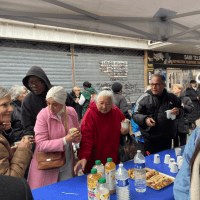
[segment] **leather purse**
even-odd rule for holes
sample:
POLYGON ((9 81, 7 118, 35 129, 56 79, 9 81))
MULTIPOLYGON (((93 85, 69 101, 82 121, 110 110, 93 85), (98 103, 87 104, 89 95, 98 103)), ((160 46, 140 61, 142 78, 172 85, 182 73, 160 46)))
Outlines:
MULTIPOLYGON (((36 159, 38 163, 37 169, 40 170, 47 170, 59 168, 63 166, 66 162, 65 150, 60 152, 37 152, 36 157, 36 159)), ((66 112, 64 124, 66 132, 67 134, 68 126, 68 112, 66 108, 66 112)))

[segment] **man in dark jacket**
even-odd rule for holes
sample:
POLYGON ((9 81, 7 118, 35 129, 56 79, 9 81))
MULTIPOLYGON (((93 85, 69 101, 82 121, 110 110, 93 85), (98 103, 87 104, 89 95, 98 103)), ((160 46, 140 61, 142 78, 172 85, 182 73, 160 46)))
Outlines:
POLYGON ((164 86, 166 86, 165 81, 165 77, 160 74, 155 74, 151 79, 151 90, 146 91, 143 95, 139 97, 136 103, 136 107, 134 112, 132 116, 135 123, 139 125, 141 133, 144 137, 144 146, 145 150, 153 154, 161 151, 167 149, 171 148, 172 137, 173 139, 175 135, 175 120, 168 119, 165 111, 170 110, 172 115, 176 115, 176 118, 182 117, 184 113, 181 107, 181 100, 172 93, 168 93, 164 86))
POLYGON ((22 102, 22 113, 21 118, 24 131, 24 135, 35 135, 33 130, 35 125, 36 119, 37 114, 39 113, 41 109, 46 107, 47 106, 45 98, 48 91, 52 86, 48 78, 45 73, 41 68, 37 66, 33 66, 28 72, 26 76, 24 77, 22 81, 25 87, 30 91, 26 96, 22 102))
POLYGON ((129 113, 128 112, 128 105, 126 100, 124 96, 122 96, 122 86, 119 82, 115 82, 112 86, 112 88, 114 95, 116 101, 115 104, 121 111, 127 119, 131 120, 131 117, 129 113))

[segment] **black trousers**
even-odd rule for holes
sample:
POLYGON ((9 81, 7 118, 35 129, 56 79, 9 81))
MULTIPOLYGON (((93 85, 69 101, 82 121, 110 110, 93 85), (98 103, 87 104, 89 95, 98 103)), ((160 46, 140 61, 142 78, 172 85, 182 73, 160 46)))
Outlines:
POLYGON ((145 138, 144 139, 144 145, 145 153, 147 150, 150 154, 154 154, 167 149, 171 149, 172 139, 157 138, 155 139, 149 140, 145 138))
POLYGON ((176 137, 174 139, 174 147, 178 147, 186 144, 187 134, 182 134, 178 133, 176 137), (180 146, 179 144, 180 141, 180 146))

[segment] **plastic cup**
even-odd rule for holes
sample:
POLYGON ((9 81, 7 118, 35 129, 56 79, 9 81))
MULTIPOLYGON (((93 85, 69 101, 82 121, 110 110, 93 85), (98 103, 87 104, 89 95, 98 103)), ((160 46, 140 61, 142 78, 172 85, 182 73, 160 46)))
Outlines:
POLYGON ((178 171, 177 164, 178 163, 174 162, 171 164, 171 168, 170 172, 175 173, 179 172, 178 171))
POLYGON ((169 119, 171 118, 171 112, 173 111, 169 110, 164 111, 166 112, 168 120, 169 119))
POLYGON ((175 160, 174 158, 170 158, 169 163, 169 168, 171 168, 172 163, 176 161, 175 160))
POLYGON ((165 162, 165 164, 169 164, 170 156, 169 154, 165 154, 164 164, 165 162))
POLYGON ((178 169, 181 169, 183 163, 183 159, 180 159, 178 165, 178 169))
POLYGON ((175 152, 176 156, 181 156, 181 148, 175 148, 175 152))
POLYGON ((121 127, 125 128, 125 129, 129 128, 129 122, 121 122, 121 127))
POLYGON ((21 141, 16 142, 15 143, 14 142, 15 146, 19 146, 19 145, 21 141))
POLYGON ((183 156, 177 156, 177 166, 178 164, 180 159, 183 159, 183 156))
POLYGON ((160 162, 160 158, 159 154, 155 154, 154 157, 154 162, 155 164, 159 164, 160 162))

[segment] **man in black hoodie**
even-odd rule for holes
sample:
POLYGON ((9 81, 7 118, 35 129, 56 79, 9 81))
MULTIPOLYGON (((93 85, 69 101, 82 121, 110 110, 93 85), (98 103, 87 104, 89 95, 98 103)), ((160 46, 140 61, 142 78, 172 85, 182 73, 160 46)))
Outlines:
POLYGON ((34 130, 33 130, 35 125, 36 119, 37 114, 39 113, 41 109, 46 107, 47 106, 45 98, 48 91, 52 86, 48 78, 42 68, 35 66, 33 66, 28 72, 26 76, 24 77, 22 81, 25 87, 31 91, 26 95, 26 96, 22 102, 22 109, 21 114, 22 112, 21 118, 24 131, 24 135, 35 135, 34 130))
POLYGON ((134 121, 140 128, 141 133, 144 137, 144 149, 152 154, 171 148, 172 139, 175 135, 175 120, 168 119, 165 111, 170 110, 172 115, 176 115, 176 118, 182 117, 185 114, 181 106, 181 100, 172 93, 168 93, 164 86, 166 86, 165 81, 165 77, 160 74, 155 74, 151 79, 151 90, 146 91, 142 96, 140 96, 136 102, 136 106, 134 112, 132 116, 134 121))

